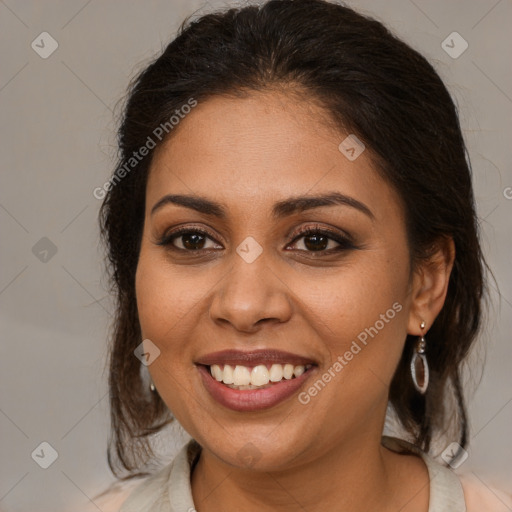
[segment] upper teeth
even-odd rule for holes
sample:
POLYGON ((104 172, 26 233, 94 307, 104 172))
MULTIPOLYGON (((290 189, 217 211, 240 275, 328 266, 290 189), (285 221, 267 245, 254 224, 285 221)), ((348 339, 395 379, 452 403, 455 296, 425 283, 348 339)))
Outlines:
POLYGON ((293 376, 298 377, 304 373, 312 365, 299 365, 295 366, 291 364, 272 364, 269 369, 264 365, 260 365, 250 368, 245 366, 237 365, 234 368, 229 365, 220 366, 215 364, 210 366, 210 371, 212 375, 217 381, 238 386, 252 385, 255 386, 262 386, 266 385, 270 382, 279 382, 284 378, 290 380, 293 376))

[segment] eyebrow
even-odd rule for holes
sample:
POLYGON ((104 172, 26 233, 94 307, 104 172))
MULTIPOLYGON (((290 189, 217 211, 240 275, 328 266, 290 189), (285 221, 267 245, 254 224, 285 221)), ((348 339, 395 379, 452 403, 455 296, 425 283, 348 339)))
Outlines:
MULTIPOLYGON (((375 220, 375 217, 369 208, 363 203, 351 197, 337 192, 327 194, 296 196, 275 203, 272 209, 272 216, 277 219, 292 215, 292 214, 324 206, 333 206, 337 205, 346 206, 356 209, 367 215, 370 219, 375 220)), ((227 210, 222 204, 204 197, 192 195, 173 194, 164 196, 152 207, 151 216, 158 210, 168 204, 173 204, 191 209, 203 214, 223 219, 227 219, 227 210)))

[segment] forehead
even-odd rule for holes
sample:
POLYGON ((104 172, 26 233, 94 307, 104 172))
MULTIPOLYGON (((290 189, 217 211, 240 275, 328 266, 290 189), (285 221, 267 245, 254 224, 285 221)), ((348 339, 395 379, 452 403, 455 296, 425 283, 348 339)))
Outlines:
POLYGON ((162 195, 174 193, 194 194, 215 199, 234 211, 243 205, 245 212, 251 204, 259 209, 267 199, 270 207, 277 200, 292 196, 336 191, 353 197, 376 208, 388 208, 398 201, 395 193, 375 169, 369 150, 365 149, 355 160, 350 160, 339 147, 349 134, 337 130, 324 110, 310 103, 275 92, 252 94, 243 98, 215 97, 198 104, 180 123, 178 130, 155 152, 147 185, 147 204, 149 209, 162 195))

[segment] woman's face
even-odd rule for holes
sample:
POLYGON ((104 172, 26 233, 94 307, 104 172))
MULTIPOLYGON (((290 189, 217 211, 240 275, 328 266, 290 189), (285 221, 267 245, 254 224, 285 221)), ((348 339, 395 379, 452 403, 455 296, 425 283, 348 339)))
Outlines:
MULTIPOLYGON (((180 124, 173 136, 155 153, 147 185, 145 223, 136 280, 137 302, 143 338, 151 340, 161 353, 148 368, 161 397, 185 429, 206 449, 228 464, 266 469, 289 468, 346 444, 380 440, 390 384, 407 336, 419 322, 413 311, 408 248, 403 213, 397 194, 377 173, 366 150, 353 160, 359 147, 347 144, 343 153, 338 146, 349 134, 333 130, 320 110, 274 91, 238 99, 217 97, 199 104, 180 124), (242 381, 250 374, 253 383, 265 382, 271 376, 277 380, 285 364, 314 364, 304 375, 282 380, 258 390, 234 390, 210 376, 206 365, 215 363, 244 366, 235 372, 242 381), (303 199, 336 194, 340 201, 309 202, 303 199), (198 202, 172 201, 167 195, 192 197, 198 202), (227 350, 237 351, 228 358, 210 354, 227 350), (177 228, 185 228, 189 232, 169 238, 177 228), (264 350, 252 358, 246 353, 264 350), (314 234, 299 234, 308 227, 314 234), (290 353, 282 357, 273 350, 290 353)), ((229 369, 221 377, 229 381, 229 369)))

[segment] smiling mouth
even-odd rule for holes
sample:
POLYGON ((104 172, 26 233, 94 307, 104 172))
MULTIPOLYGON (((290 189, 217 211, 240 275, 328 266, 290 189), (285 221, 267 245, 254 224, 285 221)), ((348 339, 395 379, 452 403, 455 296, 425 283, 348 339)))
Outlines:
POLYGON ((213 378, 218 382, 232 389, 239 390, 244 390, 265 389, 285 381, 294 379, 299 377, 315 365, 311 364, 301 365, 294 365, 290 363, 284 364, 272 363, 274 364, 260 364, 255 366, 235 365, 220 365, 216 364, 210 365, 205 365, 213 378))

